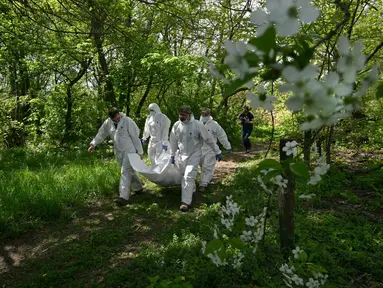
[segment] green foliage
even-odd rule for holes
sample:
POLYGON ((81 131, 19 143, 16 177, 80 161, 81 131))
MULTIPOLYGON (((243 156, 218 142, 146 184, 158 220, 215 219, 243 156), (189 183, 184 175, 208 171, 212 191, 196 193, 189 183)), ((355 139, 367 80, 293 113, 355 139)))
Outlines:
MULTIPOLYGON (((283 279, 278 267, 285 262, 280 253, 278 235, 278 202, 272 201, 268 213, 265 243, 259 247, 256 255, 247 253, 240 271, 228 266, 216 267, 201 251, 201 241, 212 239, 212 227, 220 221, 220 203, 226 195, 232 194, 235 201, 241 205, 243 215, 258 215, 267 203, 267 195, 263 193, 257 181, 259 163, 255 161, 242 164, 235 174, 206 194, 202 204, 196 200, 193 212, 182 214, 177 210, 179 203, 179 189, 162 189, 153 185, 148 185, 150 192, 137 198, 132 197, 133 205, 122 210, 111 206, 111 192, 116 191, 118 182, 118 165, 108 157, 100 158, 103 153, 90 157, 83 152, 54 150, 28 151, 21 149, 2 150, 1 159, 1 190, 7 192, 1 194, 0 202, 3 208, 1 214, 2 230, 2 241, 12 241, 8 237, 20 235, 28 229, 38 229, 48 221, 60 226, 54 230, 48 253, 29 260, 27 273, 17 268, 14 272, 19 276, 11 279, 13 287, 42 287, 61 286, 64 278, 67 286, 144 287, 242 287, 250 285, 260 287, 283 287, 283 279), (86 203, 96 201, 101 204, 84 219, 80 216, 88 209, 86 203), (106 220, 106 215, 113 215, 113 219, 106 220), (73 220, 69 226, 67 220, 73 220)), ((367 272, 368 278, 357 280, 356 286, 378 284, 383 265, 381 225, 379 218, 383 203, 379 190, 381 186, 382 172, 358 176, 333 168, 316 187, 297 183, 297 196, 312 193, 318 195, 311 200, 296 198, 296 245, 305 251, 296 259, 290 258, 303 277, 308 277, 315 271, 329 274, 328 287, 348 287, 367 272)), ((222 238, 237 250, 243 248, 240 239, 227 236, 222 238)), ((219 241, 212 241, 211 250, 216 249, 219 241)))
POLYGON ((147 288, 190 288, 194 287, 189 283, 191 282, 185 282, 185 277, 181 276, 182 277, 177 277, 173 280, 165 280, 159 281, 159 276, 154 276, 156 277, 148 277, 151 283, 147 288))
POLYGON ((305 162, 295 162, 297 163, 292 163, 289 167, 292 173, 296 174, 295 175, 304 179, 307 181, 309 180, 310 176, 307 165, 305 162))
POLYGON ((379 83, 376 89, 376 98, 379 99, 383 97, 383 82, 382 82, 380 83, 379 83))

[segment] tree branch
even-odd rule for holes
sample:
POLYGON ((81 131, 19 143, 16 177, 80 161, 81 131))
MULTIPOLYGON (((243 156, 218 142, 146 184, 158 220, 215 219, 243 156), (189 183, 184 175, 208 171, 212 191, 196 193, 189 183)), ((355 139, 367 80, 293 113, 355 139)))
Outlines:
POLYGON ((367 56, 366 64, 370 61, 381 48, 383 48, 383 43, 382 41, 368 57, 367 56))
POLYGON ((352 17, 351 24, 348 31, 348 38, 350 41, 351 37, 353 28, 355 23, 354 24, 356 16, 360 3, 360 0, 357 0, 356 8, 355 9, 352 17))
POLYGON ((240 88, 239 88, 230 94, 224 97, 221 102, 220 105, 220 106, 225 107, 227 107, 227 102, 230 97, 235 95, 240 92, 244 91, 248 91, 250 89, 246 87, 242 87, 240 88))
POLYGON ((330 31, 328 35, 317 42, 312 48, 314 50, 320 45, 326 41, 330 39, 335 35, 336 35, 338 31, 342 26, 348 22, 351 16, 350 14, 349 7, 346 3, 341 3, 340 0, 336 0, 335 3, 341 10, 345 13, 343 21, 337 24, 335 28, 331 31, 330 31))

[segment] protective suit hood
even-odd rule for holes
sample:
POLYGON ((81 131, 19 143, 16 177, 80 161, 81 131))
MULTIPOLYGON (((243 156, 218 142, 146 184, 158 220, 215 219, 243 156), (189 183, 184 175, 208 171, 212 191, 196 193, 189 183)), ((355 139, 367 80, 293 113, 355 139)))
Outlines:
POLYGON ((155 114, 161 114, 161 110, 159 106, 155 103, 151 103, 148 108, 150 109, 148 110, 153 110, 157 113, 155 114))

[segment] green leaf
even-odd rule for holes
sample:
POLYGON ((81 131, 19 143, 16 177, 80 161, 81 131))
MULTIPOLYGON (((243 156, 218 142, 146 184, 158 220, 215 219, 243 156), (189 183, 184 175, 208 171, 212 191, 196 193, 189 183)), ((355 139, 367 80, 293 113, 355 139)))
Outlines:
POLYGON ((376 90, 376 98, 378 99, 383 98, 383 81, 379 83, 376 90))
POLYGON ((277 161, 273 159, 266 159, 259 163, 258 168, 260 170, 265 170, 270 169, 281 170, 281 166, 280 162, 277 161))
POLYGON ((306 264, 311 272, 322 273, 328 273, 328 271, 326 269, 319 265, 311 263, 308 263, 306 264))
POLYGON ((242 250, 246 247, 244 243, 238 238, 231 238, 229 241, 229 242, 231 245, 231 246, 240 250, 242 250))
POLYGON ((211 254, 213 253, 223 246, 223 242, 221 240, 217 239, 214 239, 207 244, 205 253, 207 254, 211 254))
POLYGON ((226 249, 223 245, 221 248, 217 253, 218 256, 223 263, 226 257, 226 249))
POLYGON ((298 43, 295 48, 295 49, 298 53, 299 54, 295 57, 294 57, 298 67, 301 69, 302 69, 307 66, 312 58, 314 51, 309 45, 305 39, 301 38, 300 37, 298 43))
POLYGON ((299 255, 299 259, 302 263, 306 263, 308 258, 308 256, 306 252, 304 251, 300 251, 299 255))
POLYGON ((298 176, 303 178, 307 180, 309 180, 310 176, 307 166, 305 162, 299 162, 295 163, 292 163, 290 166, 290 168, 291 172, 298 176))
POLYGON ((259 56, 254 53, 248 52, 247 54, 246 52, 245 58, 248 63, 250 67, 254 67, 258 66, 258 65, 260 61, 259 56))
POLYGON ((252 39, 248 42, 253 45, 257 48, 262 51, 267 55, 268 55, 271 50, 276 48, 276 32, 274 27, 270 26, 265 32, 262 36, 255 38, 252 39))

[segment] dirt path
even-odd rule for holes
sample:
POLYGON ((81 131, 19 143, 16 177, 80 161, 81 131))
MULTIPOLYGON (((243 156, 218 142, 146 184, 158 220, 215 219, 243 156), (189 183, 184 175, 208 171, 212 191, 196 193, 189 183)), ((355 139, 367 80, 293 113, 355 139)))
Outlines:
MULTIPOLYGON (((13 287, 10 283, 19 278, 32 276, 45 278, 53 270, 60 269, 62 262, 75 261, 73 250, 79 249, 77 253, 82 253, 81 247, 89 248, 90 258, 94 257, 92 249, 94 241, 103 245, 110 255, 103 258, 102 266, 114 267, 127 264, 132 259, 142 247, 151 243, 158 233, 171 225, 177 220, 180 191, 179 187, 162 189, 158 192, 137 196, 132 196, 132 205, 122 209, 115 206, 112 199, 106 199, 96 202, 92 202, 75 215, 74 219, 70 223, 63 222, 46 225, 17 239, 10 240, 0 245, 0 287, 13 287), (108 238, 115 234, 116 239, 112 241, 108 238), (44 263, 49 263, 50 267, 44 268, 44 263), (132 229, 121 229, 121 227, 132 227, 132 229)), ((238 163, 247 161, 256 156, 259 152, 257 151, 249 154, 239 152, 225 155, 224 161, 218 163, 211 187, 218 185, 222 179, 235 173, 238 163)), ((83 274, 85 285, 87 277, 97 277, 101 283, 103 277, 103 268, 92 269, 83 274)), ((206 201, 205 195, 196 195, 193 207, 197 207, 206 201)))

